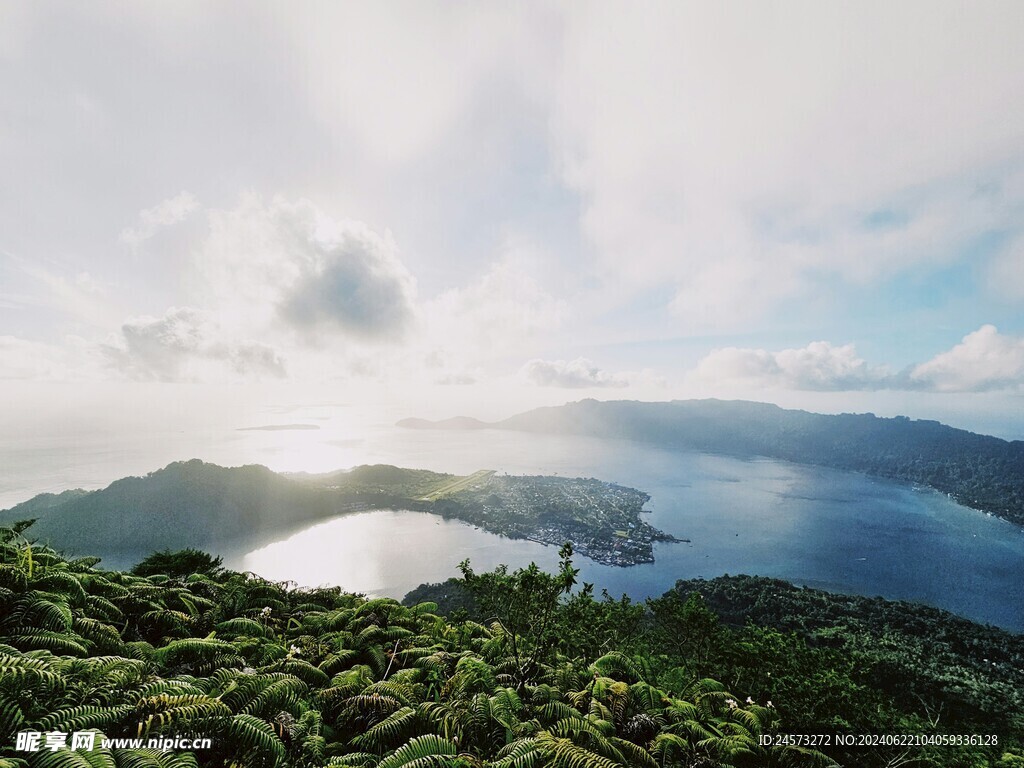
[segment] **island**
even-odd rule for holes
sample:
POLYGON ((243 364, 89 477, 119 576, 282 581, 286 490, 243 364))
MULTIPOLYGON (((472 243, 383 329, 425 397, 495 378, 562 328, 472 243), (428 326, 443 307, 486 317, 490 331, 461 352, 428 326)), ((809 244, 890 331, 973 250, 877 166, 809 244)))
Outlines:
POLYGON ((640 518, 650 497, 642 491, 591 478, 512 476, 486 469, 464 476, 384 465, 368 465, 321 474, 280 474, 258 465, 228 468, 195 460, 175 463, 143 477, 123 478, 100 490, 43 494, 0 513, 0 525, 35 518, 34 537, 72 554, 95 553, 117 563, 127 563, 156 550, 192 547, 221 552, 245 546, 266 544, 267 539, 338 515, 381 509, 420 511, 462 521, 499 535, 559 546, 570 541, 576 552, 606 565, 625 566, 654 562, 653 542, 675 540, 640 518))

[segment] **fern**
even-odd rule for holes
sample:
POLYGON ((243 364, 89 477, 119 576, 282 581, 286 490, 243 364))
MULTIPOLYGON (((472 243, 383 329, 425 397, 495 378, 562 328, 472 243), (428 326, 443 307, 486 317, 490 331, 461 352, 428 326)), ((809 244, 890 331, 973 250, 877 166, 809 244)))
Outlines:
POLYGON ((88 654, 88 649, 79 636, 30 627, 11 631, 3 638, 17 648, 24 651, 39 650, 45 650, 70 655, 84 656, 88 654))
POLYGON ((129 705, 123 706, 109 706, 83 705, 69 708, 56 710, 35 723, 38 731, 80 731, 95 728, 106 729, 121 724, 131 717, 135 711, 135 707, 129 705))
POLYGON ((272 636, 273 632, 269 628, 257 621, 243 617, 238 617, 221 622, 216 625, 217 632, 230 637, 237 636, 247 636, 264 638, 272 636))
POLYGON ((559 738, 543 731, 536 736, 538 746, 546 752, 549 757, 552 766, 556 768, 619 768, 618 762, 590 751, 565 738, 559 738))
POLYGON ((459 751, 454 743, 433 734, 427 734, 422 736, 411 739, 404 745, 378 763, 377 768, 410 768, 415 765, 427 765, 432 764, 427 762, 419 762, 432 758, 443 756, 454 756, 459 751))
POLYGON ((13 734, 19 731, 25 723, 25 717, 20 705, 15 701, 7 698, 2 694, 0 694, 0 733, 13 734))
POLYGON ((195 756, 188 752, 166 752, 144 749, 115 750, 117 768, 198 768, 198 763, 195 756))
POLYGON ((297 678, 288 676, 271 681, 240 710, 244 714, 258 714, 269 715, 282 710, 294 712, 301 694, 309 688, 306 684, 297 678))
POLYGON ((406 706, 393 713, 355 738, 352 743, 359 747, 365 746, 378 751, 382 750, 386 745, 393 744, 407 738, 409 731, 413 729, 418 721, 419 717, 416 709, 406 706))
POLYGON ((230 719, 224 729, 223 734, 232 743, 237 746, 242 753, 250 756, 254 762, 260 762, 272 766, 277 765, 283 760, 285 753, 285 746, 268 723, 252 715, 238 714, 230 719))
POLYGON ((327 673, 319 668, 312 665, 308 662, 298 659, 287 659, 280 662, 276 668, 303 681, 307 685, 312 688, 320 688, 330 685, 331 679, 327 673))
POLYGON ((53 670, 49 661, 44 658, 31 658, 26 656, 0 652, 0 684, 9 682, 32 681, 57 686, 62 685, 63 681, 59 673, 53 670))

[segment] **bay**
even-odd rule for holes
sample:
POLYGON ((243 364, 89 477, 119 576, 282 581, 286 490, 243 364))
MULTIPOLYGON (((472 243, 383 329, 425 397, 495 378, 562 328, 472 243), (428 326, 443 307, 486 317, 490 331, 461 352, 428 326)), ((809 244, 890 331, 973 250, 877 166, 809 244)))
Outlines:
MULTIPOLYGON (((605 566, 577 557, 581 578, 616 596, 625 593, 636 599, 661 594, 681 578, 710 578, 727 573, 769 576, 832 591, 920 602, 1015 631, 1024 631, 1024 603, 1017 588, 1024 571, 1024 531, 1006 522, 958 505, 941 494, 859 474, 757 458, 748 459, 671 451, 626 441, 494 431, 444 432, 414 431, 391 433, 385 442, 368 437, 365 453, 376 456, 374 445, 388 444, 389 463, 460 473, 486 468, 516 474, 555 474, 601 478, 649 492, 649 523, 689 542, 656 544, 654 563, 624 568, 605 566)), ((467 557, 478 571, 503 562, 515 568, 533 561, 550 568, 557 560, 556 548, 525 541, 512 541, 455 521, 400 510, 344 516, 234 556, 229 563, 274 579, 294 580, 303 585, 336 584, 353 590, 399 598, 419 583, 442 581, 457 574, 456 563, 467 557)))

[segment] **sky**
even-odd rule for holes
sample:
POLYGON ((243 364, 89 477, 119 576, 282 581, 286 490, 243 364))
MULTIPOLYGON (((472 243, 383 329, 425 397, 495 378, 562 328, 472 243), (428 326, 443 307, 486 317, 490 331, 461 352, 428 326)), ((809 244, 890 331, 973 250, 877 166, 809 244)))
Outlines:
POLYGON ((217 407, 232 399, 386 401, 405 415, 498 418, 532 406, 581 399, 747 398, 830 412, 850 410, 933 418, 1009 437, 1024 437, 1024 4, 1017 2, 522 2, 68 2, 0 0, 0 423, 27 426, 51 406, 85 402, 95 409, 181 398, 217 407))

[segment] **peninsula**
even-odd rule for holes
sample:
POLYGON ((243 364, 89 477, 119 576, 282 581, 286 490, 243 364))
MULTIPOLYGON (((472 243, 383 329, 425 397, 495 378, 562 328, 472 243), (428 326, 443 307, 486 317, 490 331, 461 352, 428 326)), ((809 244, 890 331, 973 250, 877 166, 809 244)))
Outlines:
POLYGON ((743 457, 758 456, 863 473, 934 489, 965 505, 1024 527, 1024 441, 1008 441, 947 426, 931 420, 913 420, 903 416, 882 418, 870 413, 829 415, 784 409, 772 404, 741 401, 693 400, 664 402, 600 401, 589 399, 560 406, 539 408, 492 424, 464 418, 435 422, 419 419, 404 419, 397 426, 412 429, 497 429, 633 440, 673 450, 704 452, 743 457))
POLYGON ((155 550, 193 547, 214 552, 267 542, 267 537, 343 514, 380 509, 400 509, 426 512, 460 520, 502 536, 556 545, 569 541, 577 552, 600 563, 622 566, 653 562, 653 542, 674 540, 639 517, 649 496, 641 491, 594 479, 503 475, 487 469, 465 476, 371 464, 324 474, 279 474, 259 465, 227 468, 196 460, 174 463, 147 476, 124 478, 101 490, 43 494, 0 513, 0 525, 36 518, 32 534, 50 545, 73 554, 91 552, 117 563, 128 563, 155 550))

